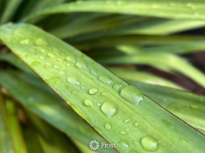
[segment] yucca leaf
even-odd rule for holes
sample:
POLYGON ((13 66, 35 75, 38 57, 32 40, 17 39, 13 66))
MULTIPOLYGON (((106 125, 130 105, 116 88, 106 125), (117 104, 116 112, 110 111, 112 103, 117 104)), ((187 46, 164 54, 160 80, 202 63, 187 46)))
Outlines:
POLYGON ((53 36, 31 25, 25 24, 17 24, 13 25, 9 24, 1 27, 0 32, 0 37, 7 46, 26 63, 49 85, 88 123, 103 137, 110 143, 114 143, 117 150, 121 152, 136 151, 143 153, 149 151, 168 152, 203 152, 205 148, 203 144, 205 137, 155 103, 145 96, 137 89, 121 80, 98 64, 77 50, 53 36), (163 123, 163 120, 173 125, 173 129, 163 123))
POLYGON ((10 134, 8 130, 8 121, 6 113, 5 102, 4 102, 2 93, 0 91, 0 119, 1 117, 0 126, 0 152, 3 153, 14 153, 14 150, 12 146, 12 142, 10 138, 11 135, 10 134))
POLYGON ((21 127, 17 114, 17 110, 15 106, 15 103, 12 101, 8 99, 6 101, 6 108, 7 112, 8 122, 9 129, 11 133, 11 137, 13 141, 15 150, 16 153, 27 153, 27 150, 23 136, 21 127))
MULTIPOLYGON (((96 134, 94 130, 89 126, 59 97, 40 79, 31 75, 26 74, 17 72, 8 71, 6 72, 0 71, 1 78, 0 79, 0 83, 14 96, 22 103, 25 108, 29 109, 43 119, 52 125, 65 133, 71 137, 81 142, 87 146, 92 140, 96 140, 99 142, 106 143, 100 136, 96 134), (23 88, 18 88, 21 86, 23 88)), ((97 152, 107 153, 108 149, 99 148, 97 152)), ((116 152, 112 149, 109 149, 109 153, 113 153, 116 152)), ((40 140, 36 140, 37 142, 40 140)))
POLYGON ((25 18, 24 19, 23 21, 29 21, 36 18, 44 15, 60 13, 81 12, 102 12, 113 13, 130 14, 148 16, 162 17, 169 18, 190 19, 196 19, 203 20, 205 19, 204 14, 205 14, 204 10, 205 6, 202 0, 195 0, 194 2, 190 2, 190 0, 180 0, 182 1, 174 0, 165 0, 167 1, 159 0, 141 0, 137 1, 129 0, 118 0, 116 1, 78 1, 74 3, 68 4, 59 5, 54 7, 52 7, 32 15, 25 18))

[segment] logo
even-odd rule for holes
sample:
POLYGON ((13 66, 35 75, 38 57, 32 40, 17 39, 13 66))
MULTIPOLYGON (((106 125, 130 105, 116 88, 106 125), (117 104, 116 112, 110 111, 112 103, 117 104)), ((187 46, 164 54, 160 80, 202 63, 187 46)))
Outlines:
POLYGON ((97 150, 99 147, 99 142, 95 140, 92 140, 89 145, 90 149, 93 150, 97 150))

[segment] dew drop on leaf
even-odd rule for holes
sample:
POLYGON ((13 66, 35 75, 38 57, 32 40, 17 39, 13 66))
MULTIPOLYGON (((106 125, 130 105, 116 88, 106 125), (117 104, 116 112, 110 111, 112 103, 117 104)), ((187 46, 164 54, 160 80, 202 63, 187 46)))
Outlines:
POLYGON ((77 91, 73 91, 71 92, 73 95, 77 95, 77 91))
POLYGON ((111 130, 112 126, 111 123, 106 123, 105 125, 105 129, 110 130, 111 130))
POLYGON ((116 83, 113 85, 113 89, 117 91, 123 86, 119 83, 116 83))
POLYGON ((129 144, 127 140, 122 140, 118 143, 121 145, 126 148, 130 147, 129 146, 129 144))
POLYGON ((103 83, 107 85, 110 85, 112 82, 112 80, 108 77, 104 75, 100 75, 99 78, 99 80, 103 83))
POLYGON ((43 38, 38 38, 35 42, 36 45, 39 46, 47 45, 47 41, 43 38))
POLYGON ((89 90, 89 94, 93 95, 97 93, 98 92, 97 88, 92 88, 89 90))
POLYGON ((90 99, 85 99, 84 101, 84 105, 90 107, 92 107, 94 102, 90 99))
POLYGON ((146 136, 141 139, 141 144, 144 150, 147 151, 157 151, 159 147, 159 144, 157 140, 150 136, 146 136))
POLYGON ((29 39, 26 39, 19 42, 24 45, 28 45, 30 43, 29 39))
POLYGON ((72 62, 76 62, 76 61, 75 57, 71 55, 72 56, 67 56, 66 59, 67 61, 72 62))
POLYGON ((121 136, 122 135, 126 134, 126 132, 124 131, 120 131, 121 136))
POLYGON ((77 62, 76 63, 76 67, 80 69, 87 69, 86 63, 83 61, 79 61, 77 62))
POLYGON ((101 106, 101 110, 106 116, 111 117, 115 115, 116 115, 118 110, 117 109, 117 105, 114 103, 109 101, 109 102, 102 103, 104 104, 101 106))
POLYGON ((51 53, 48 53, 48 55, 51 59, 52 58, 55 56, 51 53))
POLYGON ((76 77, 69 77, 67 80, 67 82, 73 85, 80 85, 80 83, 76 77))

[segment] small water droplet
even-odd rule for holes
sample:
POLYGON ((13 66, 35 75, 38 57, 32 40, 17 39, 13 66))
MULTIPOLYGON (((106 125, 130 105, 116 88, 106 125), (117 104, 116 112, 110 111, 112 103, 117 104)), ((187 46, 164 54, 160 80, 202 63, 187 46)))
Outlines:
POLYGON ((132 140, 133 144, 139 144, 138 141, 134 140, 133 141, 132 140))
POLYGON ((64 75, 66 73, 63 71, 59 71, 59 74, 64 75))
POLYGON ((190 108, 194 109, 198 109, 200 107, 194 104, 190 104, 190 108))
POLYGON ((131 119, 128 119, 124 120, 124 123, 128 123, 130 120, 131 119))
POLYGON ((39 46, 47 45, 47 41, 43 38, 38 38, 35 42, 36 45, 39 46))
POLYGON ((97 75, 97 73, 93 68, 91 71, 91 74, 96 75, 97 75))
POLYGON ((121 136, 122 135, 126 134, 126 132, 124 131, 120 131, 121 136))
POLYGON ((44 59, 46 58, 43 56, 38 57, 43 60, 44 59))
POLYGON ((110 130, 111 130, 112 126, 111 123, 106 123, 105 125, 105 129, 110 130))
POLYGON ((72 56, 67 56, 66 59, 67 61, 72 62, 76 62, 76 61, 75 57, 71 55, 72 56))
POLYGON ((100 134, 102 134, 102 130, 98 127, 96 126, 92 127, 100 134))
POLYGON ((34 57, 30 54, 25 54, 27 55, 24 57, 29 58, 34 57))
POLYGON ((189 142, 185 139, 181 137, 178 139, 182 142, 186 143, 189 142))
POLYGON ((102 95, 104 97, 108 94, 106 92, 102 92, 101 96, 102 95))
POLYGON ((57 61, 62 61, 62 59, 60 58, 58 58, 57 61))
POLYGON ((92 88, 89 90, 89 94, 93 95, 97 93, 98 92, 97 88, 92 88))
POLYGON ((101 103, 97 103, 97 106, 101 106, 101 103))
POLYGON ((47 64, 43 67, 47 69, 52 67, 51 66, 51 65, 47 63, 47 64))
POLYGON ((164 119, 162 120, 163 124, 164 124, 169 127, 172 128, 173 127, 172 123, 164 119))
POLYGON ((139 153, 135 150, 131 150, 127 153, 139 153))
POLYGON ((58 52, 60 51, 56 48, 52 48, 53 51, 58 52))
POLYGON ((110 85, 112 82, 112 80, 108 77, 104 75, 100 75, 99 78, 99 80, 105 84, 110 85))
POLYGON ((55 70, 56 69, 60 69, 60 66, 56 65, 54 65, 55 70))
POLYGON ((129 144, 127 140, 122 140, 118 143, 121 145, 126 148, 130 147, 129 146, 129 144))
POLYGON ((48 55, 51 59, 52 58, 55 56, 51 53, 48 53, 48 55))
POLYGON ((24 39, 26 40, 22 40, 20 43, 24 45, 28 45, 30 41, 28 40, 30 39, 24 39))
POLYGON ((42 53, 46 51, 43 49, 41 49, 40 52, 42 52, 42 53))
POLYGON ((91 99, 85 99, 84 101, 84 105, 90 107, 92 107, 94 103, 91 99))
POLYGON ((113 85, 113 89, 117 91, 122 87, 122 84, 118 83, 116 83, 113 85))
POLYGON ((77 62, 76 63, 76 67, 80 69, 87 69, 86 63, 83 61, 79 61, 77 62))
POLYGON ((150 136, 146 136, 141 139, 141 144, 144 150, 147 151, 157 151, 159 146, 159 144, 157 140, 150 136))
POLYGON ((72 65, 69 63, 67 63, 66 66, 69 67, 72 65))
POLYGON ((144 94, 143 94, 136 88, 133 86, 129 85, 125 87, 121 90, 120 95, 126 100, 131 103, 135 105, 139 105, 139 103, 143 100, 144 96, 144 94))
POLYGON ((53 77, 47 80, 49 83, 56 84, 59 79, 60 81, 60 77, 53 77))
POLYGON ((109 101, 109 102, 102 103, 104 104, 101 106, 101 110, 106 116, 111 117, 117 114, 117 105, 114 103, 109 101))
POLYGON ((78 95, 76 94, 79 92, 75 91, 70 92, 74 95, 78 95))
POLYGON ((73 85, 80 85, 80 83, 76 77, 70 77, 67 79, 67 83, 68 82, 73 85))
POLYGON ((31 63, 31 66, 36 66, 41 64, 41 62, 37 61, 35 61, 31 63))
POLYGON ((135 124, 135 127, 139 126, 139 123, 137 122, 135 122, 134 126, 135 124))

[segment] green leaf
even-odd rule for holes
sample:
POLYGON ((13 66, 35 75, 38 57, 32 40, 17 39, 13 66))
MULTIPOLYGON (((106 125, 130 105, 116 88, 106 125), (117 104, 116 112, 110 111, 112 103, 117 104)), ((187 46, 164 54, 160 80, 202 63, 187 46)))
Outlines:
POLYGON ((128 80, 125 81, 140 89, 143 93, 163 107, 177 116, 194 127, 201 130, 205 130, 205 97, 182 91, 172 89, 168 88, 141 83, 128 80))
POLYGON ((136 88, 127 84, 88 57, 72 47, 53 36, 32 25, 24 24, 19 24, 11 25, 3 25, 0 30, 0 37, 9 48, 26 63, 49 85, 77 112, 92 128, 112 144, 115 144, 116 150, 123 152, 127 152, 136 150, 141 153, 149 151, 154 151, 171 153, 176 152, 203 152, 205 148, 204 143, 205 137, 155 103, 145 96, 136 88), (167 125, 163 123, 163 119, 172 124, 174 124, 173 128, 167 127, 167 125))
MULTIPOLYGON (((88 125, 59 97, 41 80, 35 76, 18 72, 6 71, 0 71, 1 78, 0 79, 0 83, 22 103, 24 107, 30 110, 49 123, 53 126, 57 128, 65 133, 71 137, 81 142, 87 146, 92 140, 97 140, 98 142, 107 143, 100 136, 96 134, 94 130, 88 125)), ((99 147, 98 152, 107 153, 108 150, 99 147)), ((36 144, 39 140, 36 135, 33 139, 37 139, 35 142, 36 144)), ((116 152, 112 149, 109 149, 109 153, 113 153, 116 152)), ((46 137, 46 132, 44 132, 44 137, 46 137)), ((32 128, 27 130, 32 131, 32 128)))
POLYGON ((6 113, 6 110, 2 94, 0 91, 0 119, 1 117, 0 126, 0 152, 3 153, 14 153, 14 151, 12 147, 12 142, 10 138, 10 134, 8 130, 8 121, 6 113))
POLYGON ((190 19, 195 19, 204 20, 205 18, 204 16, 205 14, 204 10, 205 6, 202 0, 195 0, 194 2, 190 2, 190 0, 180 0, 182 1, 174 0, 140 0, 136 1, 130 0, 120 0, 122 1, 116 0, 118 1, 78 1, 74 3, 55 6, 34 14, 23 19, 25 20, 22 20, 27 22, 34 19, 45 15, 52 14, 60 13, 81 12, 99 12, 114 13, 129 14, 138 15, 149 16, 162 17, 169 18, 190 19))

